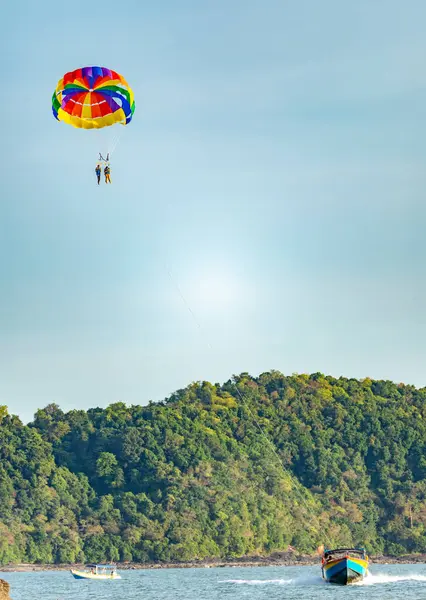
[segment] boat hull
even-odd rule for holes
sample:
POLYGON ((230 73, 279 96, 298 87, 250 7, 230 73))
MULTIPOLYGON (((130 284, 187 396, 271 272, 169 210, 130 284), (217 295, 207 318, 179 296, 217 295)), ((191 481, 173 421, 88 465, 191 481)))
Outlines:
POLYGON ((323 565, 323 578, 328 582, 343 585, 351 584, 361 580, 368 574, 368 562, 360 558, 346 557, 332 560, 323 565))
POLYGON ((116 573, 112 574, 97 574, 83 571, 71 570, 71 573, 75 579, 101 580, 110 580, 121 579, 121 576, 116 573))

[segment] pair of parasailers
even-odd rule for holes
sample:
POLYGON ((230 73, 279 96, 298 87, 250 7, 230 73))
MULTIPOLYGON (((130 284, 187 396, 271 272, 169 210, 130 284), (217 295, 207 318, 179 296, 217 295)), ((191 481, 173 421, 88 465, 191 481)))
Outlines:
MULTIPOLYGON (((105 181, 105 183, 111 183, 110 174, 110 169, 109 165, 106 165, 104 169, 105 181)), ((98 185, 100 184, 101 172, 101 168, 100 164, 97 164, 95 171, 97 177, 97 181, 98 185)))

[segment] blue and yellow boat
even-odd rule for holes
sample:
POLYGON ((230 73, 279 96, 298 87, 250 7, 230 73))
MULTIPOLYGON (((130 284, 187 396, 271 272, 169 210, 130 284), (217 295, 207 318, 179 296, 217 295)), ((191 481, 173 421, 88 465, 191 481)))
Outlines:
POLYGON ((85 570, 76 570, 72 569, 71 573, 75 579, 103 580, 112 580, 121 579, 121 576, 117 573, 117 569, 115 564, 88 564, 85 570))
POLYGON ((332 550, 324 550, 322 558, 322 576, 328 582, 343 585, 347 585, 362 580, 368 573, 369 560, 364 548, 339 548, 332 550))

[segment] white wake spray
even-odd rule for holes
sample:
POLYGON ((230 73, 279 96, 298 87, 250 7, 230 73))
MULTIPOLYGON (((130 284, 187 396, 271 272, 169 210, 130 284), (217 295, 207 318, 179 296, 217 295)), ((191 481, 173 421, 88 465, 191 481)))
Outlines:
POLYGON ((375 574, 369 573, 365 579, 355 584, 356 585, 364 586, 367 585, 375 585, 391 583, 396 583, 410 581, 421 582, 426 583, 426 575, 412 574, 406 574, 394 575, 382 573, 383 574, 377 573, 375 574))

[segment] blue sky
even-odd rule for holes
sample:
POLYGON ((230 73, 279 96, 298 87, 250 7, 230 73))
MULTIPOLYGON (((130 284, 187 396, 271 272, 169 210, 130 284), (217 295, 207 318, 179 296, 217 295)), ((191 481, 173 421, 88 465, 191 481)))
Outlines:
POLYGON ((7 5, 0 27, 4 91, 0 100, 2 118, 0 224, 0 402, 28 422, 36 409, 55 401, 64 409, 104 406, 119 400, 130 404, 158 400, 195 380, 223 381, 241 371, 323 372, 337 376, 376 377, 426 386, 425 182, 426 41, 424 35, 426 5, 422 0, 392 1, 239 0, 138 2, 67 3, 26 1, 7 5), (96 132, 75 130, 53 119, 49 102, 57 81, 66 71, 92 64, 106 65, 124 74, 136 93, 136 113, 129 127, 96 132), (93 172, 98 151, 105 150, 117 132, 121 135, 112 158, 112 185, 96 187, 93 172))

